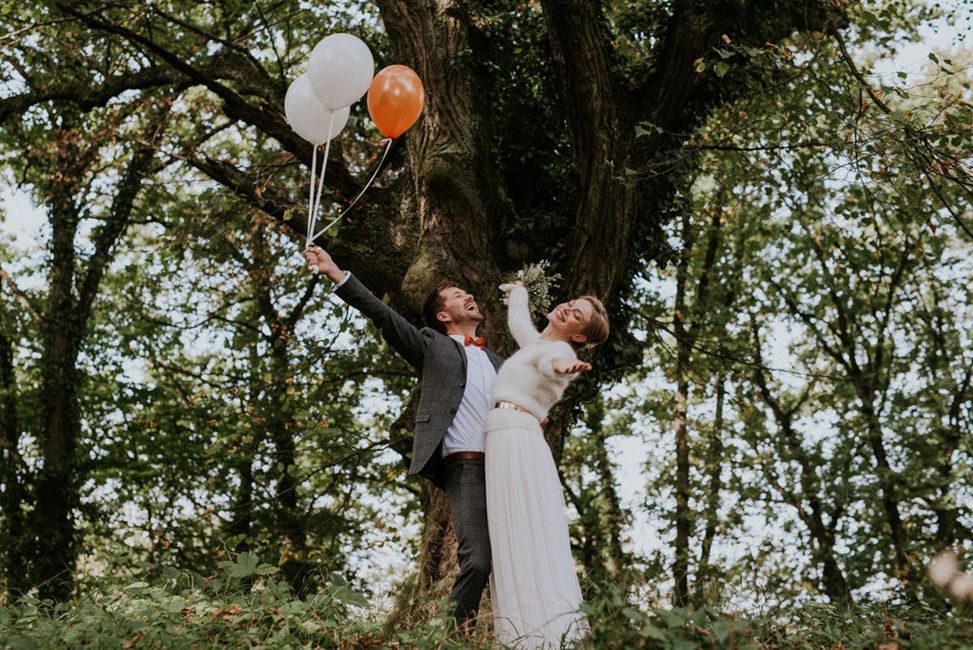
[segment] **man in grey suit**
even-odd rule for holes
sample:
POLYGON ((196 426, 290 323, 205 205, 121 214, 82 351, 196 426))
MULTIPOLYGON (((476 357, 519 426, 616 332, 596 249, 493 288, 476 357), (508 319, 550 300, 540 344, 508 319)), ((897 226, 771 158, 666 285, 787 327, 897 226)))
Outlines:
POLYGON ((489 578, 491 561, 487 519, 484 470, 485 418, 491 407, 489 396, 503 358, 484 348, 475 331, 484 319, 472 295, 451 283, 443 283, 431 292, 423 307, 423 317, 428 327, 418 329, 376 297, 351 273, 339 269, 327 252, 316 246, 304 252, 308 265, 336 283, 335 293, 378 326, 384 339, 421 375, 420 399, 416 415, 410 475, 423 475, 446 492, 456 538, 460 573, 450 595, 450 614, 461 629, 468 631, 475 619, 483 591, 489 578))

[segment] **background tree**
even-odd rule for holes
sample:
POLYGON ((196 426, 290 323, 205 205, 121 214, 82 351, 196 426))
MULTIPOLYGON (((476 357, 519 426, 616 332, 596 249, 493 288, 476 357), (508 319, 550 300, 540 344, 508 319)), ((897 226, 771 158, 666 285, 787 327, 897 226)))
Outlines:
MULTIPOLYGON (((43 408, 37 432, 41 463, 26 479, 30 485, 30 504, 10 502, 8 538, 19 549, 10 556, 18 560, 7 567, 12 588, 35 584, 43 596, 62 600, 70 594, 77 551, 74 517, 85 472, 78 445, 82 424, 79 417, 78 391, 84 379, 82 355, 92 312, 102 279, 132 218, 132 212, 143 183, 159 165, 155 157, 162 140, 169 101, 148 94, 87 115, 73 103, 56 100, 23 114, 4 131, 5 144, 24 157, 18 180, 30 186, 47 211, 50 233, 47 285, 42 296, 27 296, 8 273, 5 280, 30 316, 40 360, 38 402, 43 408), (78 248, 80 228, 92 228, 87 252, 78 248)), ((35 65, 39 60, 57 66, 64 63, 68 53, 87 45, 90 34, 66 29, 60 35, 61 49, 40 52, 30 47, 8 60, 26 86, 48 84, 58 71, 35 65)), ((83 63, 95 70, 107 64, 96 56, 83 63)), ((13 453, 9 472, 21 472, 13 453)), ((16 450, 16 436, 10 442, 16 450)))

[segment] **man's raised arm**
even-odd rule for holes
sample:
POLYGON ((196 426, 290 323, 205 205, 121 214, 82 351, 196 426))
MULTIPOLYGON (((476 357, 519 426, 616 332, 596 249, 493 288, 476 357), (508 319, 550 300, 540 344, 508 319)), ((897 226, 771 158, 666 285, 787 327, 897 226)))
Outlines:
POLYGON ((413 325, 369 291, 363 284, 348 271, 341 270, 326 251, 318 247, 311 247, 303 252, 309 267, 323 274, 336 283, 335 291, 340 298, 363 314, 379 327, 383 337, 406 361, 418 371, 422 372, 422 362, 430 340, 413 325))

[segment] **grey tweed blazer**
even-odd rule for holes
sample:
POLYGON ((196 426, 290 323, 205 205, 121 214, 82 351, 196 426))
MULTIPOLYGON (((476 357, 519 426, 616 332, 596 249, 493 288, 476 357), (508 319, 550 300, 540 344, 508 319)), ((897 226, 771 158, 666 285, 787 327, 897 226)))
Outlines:
MULTIPOLYGON (((467 359, 463 346, 454 339, 428 327, 417 328, 370 292, 353 274, 336 291, 337 295, 372 321, 380 330, 383 338, 421 375, 421 393, 415 421, 415 432, 409 476, 418 474, 428 478, 441 489, 444 484, 444 468, 440 447, 444 435, 456 413, 465 391, 467 359)), ((504 358, 488 350, 484 350, 495 368, 500 368, 504 358)))

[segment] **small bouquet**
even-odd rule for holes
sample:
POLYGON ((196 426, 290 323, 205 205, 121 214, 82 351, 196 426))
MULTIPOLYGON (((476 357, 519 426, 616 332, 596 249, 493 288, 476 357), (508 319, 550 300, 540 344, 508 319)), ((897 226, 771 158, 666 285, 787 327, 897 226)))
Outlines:
MULTIPOLYGON (((551 263, 547 260, 542 260, 536 263, 528 265, 507 278, 505 283, 513 283, 520 282, 528 292, 531 315, 536 318, 545 315, 553 300, 552 295, 557 283, 563 278, 558 274, 549 274, 551 263)), ((507 304, 507 296, 505 291, 504 304, 507 304)))

